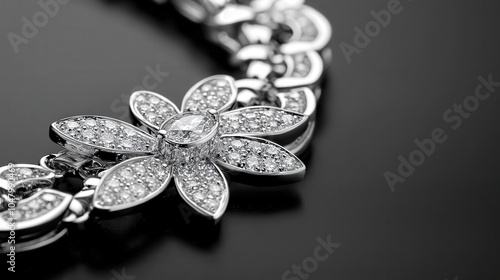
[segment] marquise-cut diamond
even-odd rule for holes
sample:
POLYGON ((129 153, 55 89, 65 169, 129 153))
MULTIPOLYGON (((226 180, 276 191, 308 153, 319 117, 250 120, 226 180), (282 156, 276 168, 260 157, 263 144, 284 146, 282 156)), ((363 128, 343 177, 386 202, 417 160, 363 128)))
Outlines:
POLYGON ((197 141, 201 141, 210 139, 214 131, 217 127, 217 121, 210 113, 201 113, 187 112, 189 113, 184 113, 170 119, 163 125, 162 129, 166 131, 166 139, 171 142, 178 144, 188 144, 197 141))

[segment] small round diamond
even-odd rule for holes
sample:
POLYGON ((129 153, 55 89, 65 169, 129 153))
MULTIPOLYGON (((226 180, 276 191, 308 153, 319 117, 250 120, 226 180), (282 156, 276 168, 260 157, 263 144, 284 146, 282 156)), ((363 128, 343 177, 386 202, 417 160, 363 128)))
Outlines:
POLYGON ((145 174, 146 170, 146 168, 142 165, 137 165, 134 167, 134 171, 138 173, 139 174, 145 174))
POLYGON ((236 130, 240 128, 240 124, 236 121, 234 121, 230 123, 231 128, 232 128, 236 130))
POLYGON ((44 194, 42 197, 42 199, 48 202, 52 202, 56 200, 57 199, 55 195, 51 194, 44 194))
POLYGON ((29 176, 33 175, 33 171, 31 169, 27 168, 20 168, 19 171, 20 174, 26 177, 29 176))
POLYGON ((213 192, 219 192, 223 189, 217 184, 210 184, 209 186, 209 190, 213 192))
POLYGON ((146 193, 146 187, 141 184, 134 184, 130 186, 130 190, 138 197, 143 197, 146 193))
POLYGON ((251 156, 247 158, 247 165, 252 168, 257 167, 259 163, 259 161, 257 157, 255 156, 251 156))
POLYGON ((110 129, 113 129, 117 127, 117 123, 113 121, 107 120, 105 122, 105 126, 110 129))
POLYGON ((205 195, 199 192, 197 192, 193 194, 193 198, 197 201, 203 201, 205 199, 205 195))
POLYGON ((149 101, 150 103, 155 105, 159 103, 160 101, 160 99, 156 97, 155 98, 154 96, 150 98, 149 101))
POLYGON ((199 92, 195 92, 194 94, 193 92, 192 99, 197 101, 202 99, 203 97, 203 95, 199 92))
POLYGON ((267 170, 273 172, 271 171, 275 171, 277 166, 274 160, 272 159, 267 159, 264 161, 264 165, 266 169, 267 170))
POLYGON ((96 126, 97 124, 97 122, 93 119, 88 119, 85 121, 85 125, 92 127, 96 126))
POLYGON ((207 205, 211 208, 217 208, 218 206, 219 205, 217 201, 213 199, 211 199, 207 201, 207 205))
POLYGON ((289 125, 293 124, 293 116, 289 115, 283 115, 282 118, 282 120, 285 125, 289 125))
POLYGON ((114 142, 114 138, 113 134, 109 133, 105 133, 101 136, 101 140, 104 142, 110 144, 108 143, 112 143, 114 142))
POLYGON ((121 176, 125 179, 130 180, 134 179, 134 174, 131 170, 127 169, 125 169, 120 172, 120 176, 121 176))
POLYGON ((240 147, 241 149, 244 145, 242 141, 238 140, 233 140, 231 143, 232 146, 239 149, 240 147))
POLYGON ((232 154, 228 154, 230 155, 228 156, 231 161, 236 162, 240 160, 240 155, 237 153, 230 153, 232 154))
POLYGON ((84 130, 82 133, 82 134, 85 138, 89 138, 90 139, 94 138, 94 134, 95 135, 93 131, 91 130, 84 130))
POLYGON ((71 129, 74 129, 79 127, 80 126, 78 122, 73 121, 70 121, 67 123, 67 127, 71 129))
POLYGON ((133 146, 133 145, 132 141, 131 141, 127 139, 126 140, 122 140, 121 143, 122 146, 126 148, 132 148, 133 146))
POLYGON ((271 155, 276 155, 280 152, 279 151, 275 146, 271 146, 267 149, 267 153, 271 155))
POLYGON ((126 128, 124 131, 127 135, 128 136, 132 136, 136 135, 136 131, 130 128, 126 128))
POLYGON ((211 90, 212 90, 212 86, 208 84, 206 84, 202 86, 201 90, 205 92, 207 92, 211 90))
POLYGON ((249 145, 251 149, 256 150, 254 151, 259 151, 261 148, 261 144, 257 142, 251 142, 249 145))

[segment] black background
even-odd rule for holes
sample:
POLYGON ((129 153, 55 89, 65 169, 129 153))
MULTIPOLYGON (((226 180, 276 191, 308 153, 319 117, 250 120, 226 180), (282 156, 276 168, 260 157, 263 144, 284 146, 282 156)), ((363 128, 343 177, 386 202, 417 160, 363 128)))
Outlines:
MULTIPOLYGON (((310 279, 496 279, 500 277, 499 179, 500 157, 500 116, 498 112, 500 88, 454 131, 443 119, 443 113, 474 93, 480 75, 500 80, 499 1, 402 0, 403 10, 348 64, 339 46, 342 41, 353 45, 354 26, 364 27, 372 18, 369 11, 386 9, 388 0, 309 0, 308 4, 318 9, 330 19, 334 27, 333 57, 319 109, 319 125, 308 156, 303 157, 308 167, 306 180, 294 185, 269 189, 232 185, 230 203, 221 225, 212 227, 194 222, 186 226, 178 208, 180 201, 176 195, 168 193, 145 209, 137 226, 127 227, 125 222, 139 217, 127 217, 114 224, 74 232, 74 236, 47 250, 17 257, 16 274, 27 273, 38 279, 113 279, 112 270, 122 271, 139 279, 281 279, 284 272, 313 254, 318 238, 331 237, 340 247, 310 275, 310 279), (392 192, 383 176, 386 171, 397 172, 399 154, 407 157, 416 147, 413 140, 427 138, 435 128, 443 128, 449 137, 421 166, 392 192)), ((0 1, 0 130, 0 163, 36 163, 41 156, 60 151, 48 138, 48 124, 64 117, 82 114, 94 114, 122 118, 127 103, 119 100, 143 82, 147 66, 170 73, 154 90, 165 95, 178 105, 188 88, 205 77, 221 73, 236 74, 227 66, 223 55, 200 39, 198 31, 176 17, 170 8, 143 4, 147 1, 70 1, 32 38, 15 53, 7 37, 8 32, 21 33, 22 17, 31 18, 40 8, 36 1, 0 1)), ((2 273, 8 265, 2 260, 2 273)))

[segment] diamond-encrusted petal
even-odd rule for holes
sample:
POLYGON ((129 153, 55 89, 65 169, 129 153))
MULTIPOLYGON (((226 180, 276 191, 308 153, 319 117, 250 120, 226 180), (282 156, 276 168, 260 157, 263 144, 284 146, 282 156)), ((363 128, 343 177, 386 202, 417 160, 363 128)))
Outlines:
POLYGON ((163 160, 159 158, 151 156, 130 159, 119 164, 108 171, 106 173, 97 187, 94 197, 93 203, 96 208, 112 212, 131 208, 144 203, 155 197, 165 190, 171 178, 171 167, 163 160))
POLYGON ((163 122, 179 113, 179 109, 168 99, 160 94, 148 91, 138 91, 133 93, 130 99, 130 107, 137 120, 152 130, 157 131, 163 122))
POLYGON ((195 111, 206 111, 212 109, 222 112, 229 110, 232 107, 236 100, 237 92, 234 80, 232 77, 224 75, 217 75, 205 79, 200 82, 191 88, 185 96, 183 101, 182 108, 182 112, 195 111))
POLYGON ((316 98, 314 94, 310 88, 305 87, 301 88, 296 88, 292 89, 288 92, 281 92, 277 94, 281 104, 281 108, 291 111, 303 114, 309 116, 314 115, 316 108, 316 98))
POLYGON ((223 214, 227 206, 229 195, 228 185, 224 176, 216 165, 208 160, 202 160, 191 164, 180 164, 174 167, 175 181, 177 189, 184 200, 199 213, 214 219, 219 219, 223 214))
POLYGON ((0 188, 7 190, 9 189, 9 184, 13 185, 15 189, 21 188, 25 188, 28 190, 36 186, 38 187, 42 185, 47 186, 51 185, 54 181, 55 177, 54 171, 37 165, 25 164, 14 164, 10 166, 5 166, 0 168, 0 188))
POLYGON ((256 136, 270 139, 276 142, 288 144, 295 135, 300 135, 306 128, 308 117, 302 114, 281 109, 276 107, 257 106, 255 107, 248 107, 228 112, 221 114, 220 121, 220 133, 224 135, 235 135, 256 136))
POLYGON ((14 210, 6 210, 0 213, 0 232, 10 231, 9 221, 16 221, 16 231, 23 231, 43 225, 46 228, 50 228, 51 224, 59 222, 66 210, 69 206, 72 199, 71 195, 52 189, 43 189, 32 196, 26 199, 21 200, 14 208, 14 210))
POLYGON ((58 144, 69 150, 86 155, 95 155, 99 153, 103 153, 129 155, 134 156, 152 154, 156 141, 153 137, 136 127, 132 125, 122 121, 106 117, 96 116, 77 116, 75 117, 66 118, 56 122, 51 125, 51 139, 58 144))
POLYGON ((281 52, 285 54, 290 54, 313 50, 320 51, 327 46, 332 36, 332 31, 330 23, 326 17, 315 9, 305 5, 303 5, 299 8, 293 8, 282 11, 282 15, 281 19, 287 24, 288 23, 293 25, 297 30, 288 42, 281 45, 280 48, 281 52))
POLYGON ((261 179, 271 184, 278 183, 279 179, 285 183, 295 182, 301 180, 305 174, 305 165, 294 155, 283 147, 265 139, 237 136, 223 136, 221 138, 217 155, 216 163, 231 174, 235 173, 250 175, 248 176, 235 176, 234 179, 245 182, 248 178, 257 179, 261 179))

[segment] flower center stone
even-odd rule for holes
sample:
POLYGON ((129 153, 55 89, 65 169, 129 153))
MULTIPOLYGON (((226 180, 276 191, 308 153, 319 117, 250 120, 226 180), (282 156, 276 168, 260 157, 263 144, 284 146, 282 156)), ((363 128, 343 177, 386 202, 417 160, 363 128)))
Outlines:
POLYGON ((164 140, 159 146, 159 151, 169 162, 176 163, 195 162, 204 158, 210 158, 214 155, 220 135, 218 135, 219 119, 217 111, 211 112, 186 112, 171 118, 164 123, 161 128, 164 134, 164 140))
POLYGON ((217 131, 218 121, 215 116, 209 113, 191 112, 186 112, 171 118, 163 124, 162 129, 166 131, 165 139, 172 144, 179 144, 181 145, 203 143, 207 141, 213 137, 217 131))

